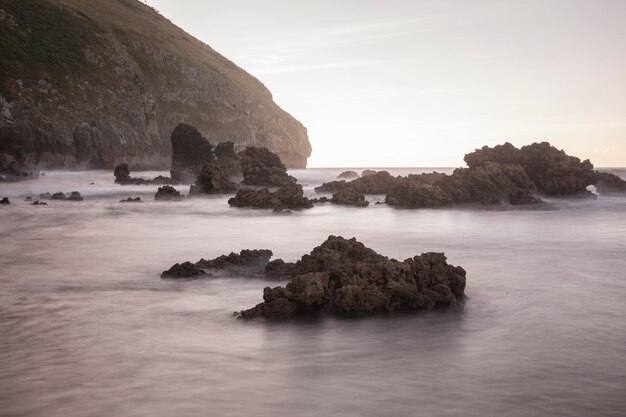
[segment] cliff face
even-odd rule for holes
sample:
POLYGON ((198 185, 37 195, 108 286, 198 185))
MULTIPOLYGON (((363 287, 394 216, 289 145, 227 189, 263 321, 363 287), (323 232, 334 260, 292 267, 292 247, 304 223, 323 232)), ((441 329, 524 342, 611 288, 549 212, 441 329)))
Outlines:
POLYGON ((41 167, 110 168, 120 162, 128 162, 132 169, 144 168, 169 169, 171 153, 170 134, 179 122, 191 123, 212 143, 234 141, 237 151, 249 146, 262 146, 276 152, 289 167, 305 167, 311 149, 305 127, 274 103, 271 94, 262 83, 200 41, 189 35, 149 7, 136 0, 85 1, 81 0, 0 0, 0 142, 0 167, 17 158, 41 167))

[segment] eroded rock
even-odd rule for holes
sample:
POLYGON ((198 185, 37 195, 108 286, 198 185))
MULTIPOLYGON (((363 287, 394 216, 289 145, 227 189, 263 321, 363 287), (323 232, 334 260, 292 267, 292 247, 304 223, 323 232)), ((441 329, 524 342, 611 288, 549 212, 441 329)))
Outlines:
POLYGON ((239 254, 235 253, 231 253, 228 255, 222 255, 216 258, 207 260, 203 258, 196 263, 186 262, 174 264, 169 270, 165 271, 161 274, 161 278, 200 278, 214 276, 216 275, 207 272, 207 270, 219 275, 229 275, 250 277, 253 276, 261 276, 272 255, 272 251, 264 249, 258 250, 252 250, 244 249, 239 254))
POLYGON ((347 170, 340 173, 337 178, 342 179, 351 179, 358 178, 359 176, 357 172, 352 170, 347 170))
POLYGON ((611 173, 605 172, 596 171, 596 180, 595 187, 599 194, 623 193, 626 192, 626 181, 616 175, 611 173))
POLYGON ((239 161, 241 165, 243 177, 242 184, 256 186, 281 187, 296 183, 296 179, 288 175, 285 166, 278 155, 263 147, 248 147, 239 154, 239 161))
POLYGON ((293 209, 305 209, 313 207, 313 202, 304 196, 301 184, 291 184, 281 187, 274 192, 270 192, 266 187, 260 190, 248 189, 240 189, 234 197, 228 200, 229 205, 236 207, 246 207, 267 209, 269 208, 278 210, 293 209))
POLYGON ((226 177, 218 165, 212 163, 204 165, 196 180, 195 185, 190 186, 190 195, 233 193, 238 189, 237 185, 226 177))
POLYGON ((180 122, 172 132, 171 137, 172 153, 171 176, 173 180, 183 183, 193 183, 205 164, 213 161, 214 157, 212 150, 212 146, 200 133, 194 126, 180 122))
POLYGON ((330 201, 335 204, 355 206, 358 207, 365 207, 369 205, 369 202, 365 199, 365 195, 361 192, 358 191, 353 188, 346 188, 333 193, 332 198, 330 201))
POLYGON ((176 201, 180 200, 184 197, 180 193, 180 192, 173 187, 168 185, 162 186, 164 187, 159 187, 155 195, 155 200, 168 201, 176 201))

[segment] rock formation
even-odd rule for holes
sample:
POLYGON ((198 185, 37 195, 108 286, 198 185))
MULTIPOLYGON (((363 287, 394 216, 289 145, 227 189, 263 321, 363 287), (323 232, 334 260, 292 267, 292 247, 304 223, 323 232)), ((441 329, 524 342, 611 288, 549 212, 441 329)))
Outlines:
POLYGON ((624 193, 626 192, 626 181, 622 179, 618 176, 614 174, 606 172, 602 172, 596 171, 596 180, 595 187, 597 192, 601 194, 624 193))
POLYGON ((218 165, 211 163, 205 165, 197 176, 195 184, 190 187, 189 195, 216 194, 231 193, 237 190, 237 184, 229 180, 222 172, 218 165))
POLYGON ((264 271, 272 255, 272 251, 264 249, 258 250, 248 250, 244 249, 239 254, 233 253, 208 260, 202 259, 195 263, 188 262, 178 263, 172 266, 169 270, 165 271, 161 274, 161 278, 201 278, 205 276, 215 276, 212 274, 207 274, 206 270, 216 273, 238 276, 243 276, 247 277, 261 275, 264 271))
POLYGON ((379 171, 374 174, 369 175, 347 182, 343 180, 339 181, 332 181, 315 188, 315 192, 335 192, 343 189, 350 188, 365 194, 385 194, 390 187, 395 183, 396 177, 391 176, 388 171, 379 171))
POLYGON ((168 185, 164 185, 166 186, 159 187, 155 195, 155 200, 168 201, 177 201, 182 199, 184 197, 173 187, 168 185))
POLYGON ((149 180, 141 178, 135 178, 130 176, 130 170, 128 164, 124 163, 115 166, 114 170, 115 182, 122 185, 174 185, 178 183, 171 178, 159 175, 153 179, 149 180))
POLYGON ((359 207, 365 207, 369 205, 369 202, 365 198, 364 194, 358 191, 353 188, 346 188, 333 193, 331 201, 333 203, 343 205, 347 205, 359 207))
POLYGON ((284 278, 286 273, 291 280, 285 287, 265 288, 263 292, 263 302, 252 308, 240 312, 240 317, 247 319, 262 317, 269 319, 284 319, 321 312, 335 314, 358 313, 362 314, 381 313, 406 310, 418 310, 457 306, 463 300, 466 281, 464 268, 449 265, 443 253, 427 253, 407 259, 403 262, 388 258, 375 252, 354 239, 331 236, 323 243, 294 264, 280 263, 265 267, 267 276, 277 271, 284 278))
POLYGON ((369 169, 366 169, 361 172, 361 177, 365 177, 366 176, 375 174, 377 171, 369 169))
POLYGON ((132 169, 169 169, 171 156, 169 134, 179 122, 193 123, 211 142, 232 141, 237 151, 249 146, 265 146, 277 153, 289 167, 304 167, 311 151, 306 128, 275 104, 271 94, 262 83, 208 46, 177 27, 152 8, 137 0, 99 1, 69 0, 1 1, 0 13, 3 17, 0 56, 0 170, 3 157, 42 168, 88 168, 111 169, 120 162, 127 162, 132 169))
POLYGON ((136 198, 128 197, 127 199, 123 199, 118 202, 123 203, 137 203, 142 202, 140 197, 134 197, 136 198))
POLYGON ((171 177, 175 180, 184 183, 193 183, 205 164, 213 161, 214 157, 212 150, 213 146, 200 133, 195 127, 188 124, 180 123, 171 133, 172 156, 171 169, 171 177))
POLYGON ((593 166, 589 160, 581 161, 579 158, 567 155, 564 151, 551 146, 548 142, 534 143, 518 149, 508 142, 502 145, 498 145, 492 148, 486 146, 466 155, 464 159, 470 169, 484 166, 488 162, 497 162, 503 164, 519 164, 527 174, 530 179, 536 186, 539 192, 550 195, 559 196, 587 193, 587 187, 595 183, 596 177, 593 166))
POLYGON ((280 187, 296 183, 296 179, 288 175, 285 166, 278 155, 268 150, 267 148, 248 147, 239 154, 239 161, 241 165, 243 176, 242 184, 257 186, 280 187))
POLYGON ((348 170, 340 173, 337 178, 340 179, 352 179, 360 177, 356 171, 348 170))
POLYGON ((7 197, 3 197, 0 201, 0 205, 9 205, 11 204, 9 198, 7 197))
POLYGON ((276 192, 271 192, 266 188, 258 190, 252 189, 240 189, 234 197, 228 200, 228 204, 234 207, 246 207, 267 209, 270 208, 278 211, 288 209, 305 209, 314 207, 312 201, 305 197, 303 193, 302 186, 298 184, 290 184, 279 188, 276 192))

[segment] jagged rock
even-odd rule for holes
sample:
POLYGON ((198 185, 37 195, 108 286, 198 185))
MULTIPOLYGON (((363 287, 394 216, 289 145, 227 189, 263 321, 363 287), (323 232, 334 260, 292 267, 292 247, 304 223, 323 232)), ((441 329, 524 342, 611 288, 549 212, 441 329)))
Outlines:
POLYGON ((596 180, 595 187, 598 193, 602 194, 621 193, 626 192, 626 181, 616 175, 611 173, 605 172, 596 171, 596 180))
POLYGON ((337 204, 343 205, 347 205, 359 207, 365 207, 369 205, 369 202, 365 198, 364 194, 352 188, 346 188, 336 192, 332 196, 331 202, 337 204))
POLYGON ((330 199, 328 197, 324 196, 317 198, 313 198, 309 200, 313 203, 326 203, 330 202, 330 199))
POLYGON ((11 204, 9 198, 7 197, 5 197, 0 200, 0 205, 7 205, 11 204))
POLYGON ((536 188, 530 180, 523 169, 518 164, 503 164, 486 162, 484 166, 470 168, 457 168, 451 176, 440 174, 427 176, 417 175, 398 179, 388 192, 385 201, 389 205, 413 208, 447 206, 453 204, 475 203, 488 204, 498 204, 504 202, 512 204, 528 204, 540 202, 535 196, 536 188))
POLYGON ((290 184, 279 188, 276 192, 270 192, 266 187, 260 190, 246 189, 240 189, 234 197, 228 200, 228 204, 235 207, 270 208, 279 210, 290 209, 304 209, 313 207, 313 202, 303 195, 302 185, 296 184, 290 184))
POLYGON ((538 191, 549 195, 562 196, 576 194, 588 193, 587 187, 595 183, 596 177, 593 166, 589 160, 582 161, 578 158, 568 155, 563 151, 551 146, 548 142, 534 143, 518 149, 508 142, 493 148, 484 147, 466 155, 465 160, 470 168, 482 167, 488 162, 497 162, 503 164, 519 164, 524 170, 530 179, 536 186, 538 191))
POLYGON ((66 195, 62 192, 56 192, 58 193, 54 193, 51 197, 52 200, 66 200, 66 195))
POLYGON ((216 165, 211 163, 204 166, 196 179, 195 185, 190 186, 190 195, 210 194, 227 193, 231 193, 236 191, 238 187, 235 183, 231 181, 223 174, 221 169, 216 165))
POLYGON ((248 147, 239 154, 239 161, 241 165, 243 176, 242 184, 257 186, 279 187, 297 183, 296 179, 286 173, 286 168, 279 156, 263 147, 248 147))
POLYGON ((197 267, 190 262, 184 262, 181 264, 177 263, 170 268, 169 270, 165 271, 161 274, 161 278, 199 278, 203 277, 207 275, 205 271, 197 267))
POLYGON ((286 319, 296 316, 322 312, 333 314, 356 313, 377 313, 410 310, 432 309, 436 307, 453 307, 463 300, 467 274, 463 268, 449 265, 443 253, 425 253, 402 262, 380 255, 354 239, 330 236, 325 242, 295 263, 287 266, 277 263, 276 268, 282 274, 286 269, 291 280, 285 287, 265 288, 263 292, 264 302, 248 310, 240 311, 240 317, 247 319, 262 317, 269 319, 286 319))
POLYGON ((377 171, 369 169, 366 169, 361 172, 361 177, 364 177, 370 175, 376 174, 377 171))
POLYGON ((352 188, 364 194, 386 194, 388 190, 396 181, 396 177, 391 176, 388 171, 379 171, 374 174, 369 175, 347 182, 342 180, 325 183, 320 186, 315 188, 315 192, 336 192, 343 189, 352 188))
POLYGON ((131 198, 130 195, 127 199, 123 199, 118 202, 123 203, 133 203, 142 202, 140 197, 131 198))
POLYGON ((153 179, 148 180, 141 178, 134 178, 130 176, 130 171, 127 163, 123 163, 117 165, 114 170, 115 182, 122 185, 174 185, 178 183, 171 178, 159 175, 153 179))
POLYGON ((65 199, 69 201, 83 201, 83 198, 81 194, 77 191, 74 191, 67 195, 65 199))
POLYGON ((173 187, 168 185, 164 185, 166 186, 159 187, 155 195, 155 200, 169 201, 176 200, 180 200, 184 197, 173 187))
POLYGON ((173 131, 171 135, 172 153, 171 178, 182 183, 190 183, 194 182, 204 165, 214 160, 214 155, 212 151, 212 146, 200 133, 194 126, 184 123, 180 123, 173 131))
POLYGON ((216 258, 208 260, 202 259, 195 263, 188 262, 178 263, 174 265, 168 270, 163 272, 161 278, 187 278, 191 277, 200 278, 214 275, 206 273, 206 269, 216 273, 240 276, 255 276, 263 274, 265 268, 273 254, 272 251, 264 249, 258 250, 250 250, 244 249, 239 254, 231 253, 228 255, 222 255, 216 258))
POLYGON ((32 205, 47 205, 47 202, 44 202, 37 200, 33 202, 32 205))
POLYGON ((44 193, 40 193, 39 195, 39 199, 42 200, 47 200, 52 199, 52 194, 48 192, 44 193))
POLYGON ((348 170, 340 173, 337 178, 342 179, 356 178, 360 176, 358 174, 356 171, 348 170))

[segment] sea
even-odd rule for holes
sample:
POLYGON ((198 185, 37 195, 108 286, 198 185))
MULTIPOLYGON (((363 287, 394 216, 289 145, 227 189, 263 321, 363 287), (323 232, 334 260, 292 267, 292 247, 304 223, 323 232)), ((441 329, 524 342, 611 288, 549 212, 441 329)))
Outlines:
MULTIPOLYGON (((111 416, 135 417, 208 416, 240 417, 464 416, 489 417, 626 416, 626 195, 600 195, 593 199, 546 199, 548 204, 534 209, 480 208, 400 209, 377 203, 385 196, 367 196, 371 203, 366 209, 325 204, 283 215, 264 210, 230 208, 227 195, 185 199, 179 202, 154 201, 155 186, 119 186, 110 171, 49 171, 38 180, 0 184, 0 198, 8 196, 12 204, 0 207, 0 417, 58 417, 111 416), (272 249, 274 257, 293 262, 332 235, 354 238, 386 256, 403 259, 425 252, 445 252, 449 262, 467 270, 467 301, 457 309, 348 318, 323 316, 283 322, 246 321, 235 318, 232 313, 261 303, 263 287, 285 284, 237 276, 184 281, 162 280, 159 274, 175 263, 210 258, 244 249, 272 249), (85 201, 48 201, 48 205, 34 206, 24 198, 57 191, 80 191, 85 201), (141 197, 143 203, 119 203, 128 197, 141 197)), ((343 169, 290 170, 311 196, 315 186, 335 178, 343 169)), ((389 169, 393 175, 433 171, 428 168, 389 169)), ((132 176, 153 177, 165 172, 132 172, 132 176)), ((626 179, 626 168, 610 170, 626 179)), ((186 195, 188 185, 176 188, 186 195)))

